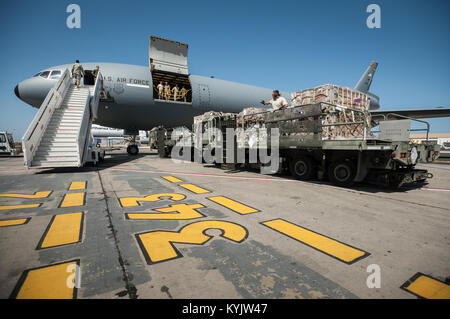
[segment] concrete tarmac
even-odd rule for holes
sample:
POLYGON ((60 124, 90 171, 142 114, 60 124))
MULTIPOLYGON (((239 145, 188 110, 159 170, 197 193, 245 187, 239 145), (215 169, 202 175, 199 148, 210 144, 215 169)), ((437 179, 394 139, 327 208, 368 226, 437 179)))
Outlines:
POLYGON ((435 176, 425 185, 410 185, 396 190, 360 185, 349 188, 339 188, 325 182, 301 182, 286 176, 262 175, 255 171, 226 171, 207 164, 174 162, 170 159, 162 159, 148 149, 141 149, 140 155, 133 157, 122 151, 111 152, 99 166, 76 169, 55 169, 25 170, 22 158, 0 157, 0 298, 334 298, 389 298, 448 297, 450 272, 450 165, 435 163, 423 166, 435 176))

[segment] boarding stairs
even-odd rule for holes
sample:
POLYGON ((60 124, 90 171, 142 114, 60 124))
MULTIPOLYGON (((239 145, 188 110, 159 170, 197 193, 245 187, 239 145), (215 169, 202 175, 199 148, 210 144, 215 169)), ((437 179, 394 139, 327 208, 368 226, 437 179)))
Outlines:
POLYGON ((86 162, 98 160, 94 151, 92 152, 93 143, 91 133, 92 122, 97 116, 100 90, 102 86, 102 75, 98 74, 95 85, 77 88, 73 83, 69 70, 66 69, 64 73, 52 89, 50 90, 22 140, 25 166, 31 168, 74 167, 82 167, 86 162))

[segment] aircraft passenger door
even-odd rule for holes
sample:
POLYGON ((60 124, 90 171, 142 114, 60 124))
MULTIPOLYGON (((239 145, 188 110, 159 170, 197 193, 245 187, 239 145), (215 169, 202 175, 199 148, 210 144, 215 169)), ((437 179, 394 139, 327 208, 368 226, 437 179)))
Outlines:
POLYGON ((210 105, 210 93, 208 85, 204 84, 199 84, 198 87, 198 95, 199 107, 202 109, 209 109, 210 105))

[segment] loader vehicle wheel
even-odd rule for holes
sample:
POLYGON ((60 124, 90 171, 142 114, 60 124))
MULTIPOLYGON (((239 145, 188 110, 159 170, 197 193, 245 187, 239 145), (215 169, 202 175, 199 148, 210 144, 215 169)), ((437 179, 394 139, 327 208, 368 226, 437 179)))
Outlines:
POLYGON ((303 180, 309 180, 316 177, 316 166, 314 162, 310 157, 306 156, 301 156, 290 160, 289 167, 291 173, 296 179, 303 180))
POLYGON ((164 157, 167 158, 171 157, 172 149, 172 147, 170 146, 168 146, 164 148, 164 157))
POLYGON ((342 187, 349 187, 354 183, 354 179, 356 175, 356 168, 352 161, 348 159, 342 159, 344 160, 339 160, 332 163, 329 167, 328 172, 328 176, 330 180, 334 185, 342 187))
POLYGON ((198 163, 202 163, 204 162, 203 160, 203 156, 202 151, 196 148, 193 148, 192 157, 192 161, 195 162, 196 160, 200 162, 198 163))
POLYGON ((139 153, 139 149, 137 145, 129 145, 127 148, 127 153, 131 155, 137 155, 139 153))

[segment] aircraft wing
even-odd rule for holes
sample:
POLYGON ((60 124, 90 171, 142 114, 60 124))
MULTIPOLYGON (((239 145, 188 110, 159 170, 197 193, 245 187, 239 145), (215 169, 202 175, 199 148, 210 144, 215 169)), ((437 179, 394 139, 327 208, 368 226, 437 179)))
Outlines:
POLYGON ((438 108, 418 109, 407 109, 393 110, 395 109, 389 110, 375 110, 370 112, 373 118, 376 116, 376 119, 380 118, 380 119, 387 115, 389 119, 401 119, 401 116, 404 116, 416 119, 429 118, 450 117, 450 108, 436 107, 438 108), (396 114, 401 115, 396 117, 396 114))

